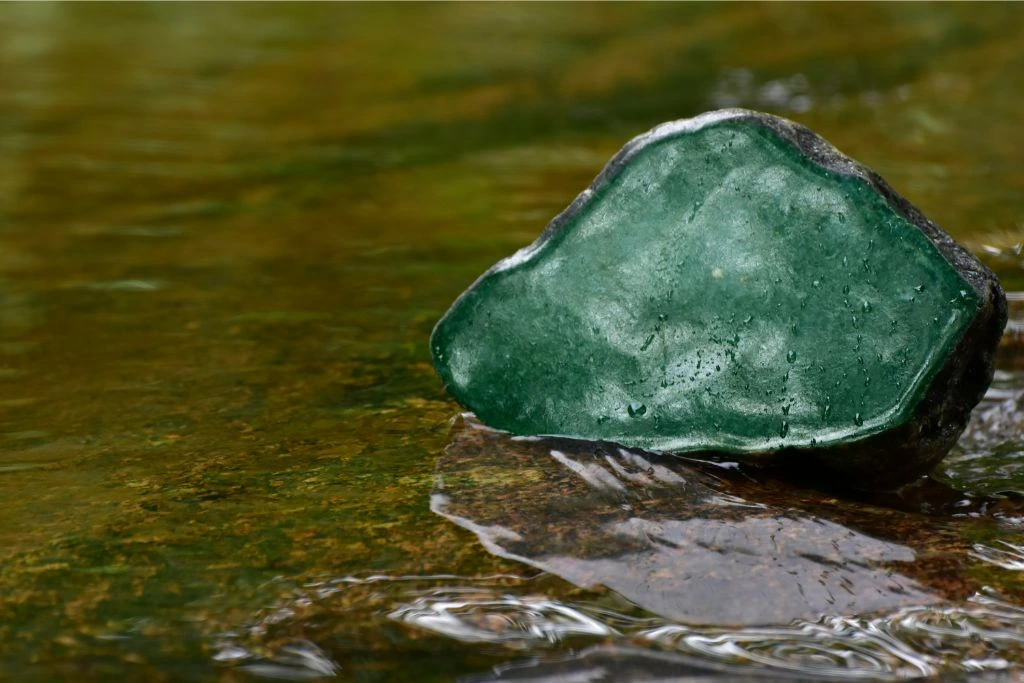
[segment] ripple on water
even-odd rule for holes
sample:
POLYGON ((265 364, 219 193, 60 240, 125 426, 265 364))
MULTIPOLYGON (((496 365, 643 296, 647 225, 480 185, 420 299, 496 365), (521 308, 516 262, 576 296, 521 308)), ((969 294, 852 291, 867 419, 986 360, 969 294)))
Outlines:
POLYGON ((79 285, 84 289, 100 291, 135 292, 157 291, 166 288, 166 283, 160 280, 127 279, 121 280, 86 282, 79 285))
POLYGON ((668 625, 643 632, 643 637, 670 646, 679 651, 731 662, 742 662, 804 674, 839 679, 893 680, 927 676, 958 670, 963 672, 1000 671, 1021 660, 1021 648, 1024 643, 1024 610, 987 593, 977 593, 960 605, 911 607, 873 618, 823 617, 815 621, 799 621, 784 627, 751 628, 740 630, 709 630, 676 625, 668 625))
POLYGON ((577 636, 607 637, 619 634, 614 628, 574 607, 539 596, 492 595, 473 588, 458 588, 431 592, 391 612, 388 617, 465 642, 480 642, 499 643, 511 647, 533 647, 545 643, 556 643, 567 637, 577 636))
POLYGON ((972 551, 973 556, 995 566, 1012 571, 1024 571, 1024 546, 1004 540, 999 540, 995 542, 996 548, 985 544, 978 543, 973 546, 972 551))
MULTIPOLYGON (((913 606, 867 616, 827 616, 793 621, 785 625, 732 627, 685 624, 635 610, 612 594, 605 599, 558 600, 547 596, 536 580, 519 577, 381 576, 358 579, 349 577, 308 584, 251 623, 221 635, 213 645, 215 663, 260 677, 283 680, 307 680, 351 672, 346 656, 365 662, 366 652, 327 652, 338 636, 298 636, 312 623, 361 623, 364 609, 381 615, 409 629, 409 643, 419 639, 415 631, 476 647, 489 644, 491 655, 500 660, 504 650, 508 658, 491 671, 465 680, 677 680, 681 674, 714 676, 849 680, 898 680, 955 673, 1002 672, 1024 662, 1024 609, 984 590, 959 603, 913 606)), ((402 637, 391 635, 392 647, 402 649, 402 637)), ((343 640, 365 642, 359 635, 350 633, 343 640)), ((365 625, 367 638, 380 626, 365 625)))
POLYGON ((297 585, 283 576, 264 587, 269 591, 285 593, 274 604, 256 613, 251 619, 217 635, 211 645, 212 659, 219 667, 243 671, 254 676, 279 680, 304 680, 333 676, 353 669, 346 662, 353 655, 364 661, 368 654, 358 647, 355 652, 331 651, 327 644, 339 641, 336 631, 320 638, 317 624, 344 631, 341 640, 359 643, 378 639, 381 617, 407 625, 414 631, 429 631, 441 637, 468 643, 495 642, 516 649, 557 640, 570 634, 605 633, 609 629, 600 621, 572 607, 529 592, 530 577, 501 574, 486 576, 433 575, 341 577, 312 581, 297 585))
POLYGON ((278 646, 272 654, 260 656, 236 645, 228 643, 219 648, 213 656, 214 661, 221 663, 237 663, 237 669, 257 677, 279 680, 309 680, 336 676, 341 668, 315 644, 308 641, 297 641, 278 646))

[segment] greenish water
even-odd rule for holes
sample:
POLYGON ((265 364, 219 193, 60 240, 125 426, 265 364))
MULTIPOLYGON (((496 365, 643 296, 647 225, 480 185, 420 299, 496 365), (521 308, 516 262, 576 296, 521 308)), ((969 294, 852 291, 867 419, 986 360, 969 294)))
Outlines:
POLYGON ((21 680, 243 680, 333 677, 343 680, 453 680, 519 661, 579 670, 586 647, 623 666, 708 666, 752 672, 779 665, 812 674, 871 677, 1023 670, 1024 443, 1018 406, 1024 385, 1024 302, 1011 295, 1011 327, 994 390, 960 447, 935 474, 974 498, 934 488, 870 504, 728 475, 707 488, 804 520, 822 520, 898 548, 884 552, 919 589, 922 603, 807 621, 730 628, 712 620, 685 623, 616 589, 578 587, 542 566, 489 554, 473 533, 430 509, 440 478, 454 501, 480 501, 459 511, 466 526, 492 519, 488 500, 470 496, 481 480, 506 496, 559 495, 539 468, 538 489, 523 489, 525 469, 462 470, 465 441, 448 424, 460 409, 444 395, 428 359, 427 336, 450 302, 487 266, 532 240, 628 138, 661 122, 721 106, 744 105, 793 117, 871 167, 994 267, 1009 292, 1024 290, 1024 137, 1018 125, 1024 54, 1024 12, 1016 5, 101 5, 16 4, 0 7, 0 639, 0 677, 21 680), (884 634, 861 650, 864 632, 884 634))

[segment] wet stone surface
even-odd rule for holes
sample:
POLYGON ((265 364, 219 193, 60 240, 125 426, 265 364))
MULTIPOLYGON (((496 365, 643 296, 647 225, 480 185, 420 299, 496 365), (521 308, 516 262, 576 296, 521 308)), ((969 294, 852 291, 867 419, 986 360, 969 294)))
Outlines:
POLYGON ((462 295, 436 327, 431 341, 435 364, 449 392, 487 424, 519 434, 601 439, 661 452, 727 451, 762 456, 780 451, 838 473, 865 488, 895 485, 925 472, 949 451, 991 379, 993 356, 1005 319, 1005 298, 993 274, 874 175, 806 129, 777 117, 740 110, 726 110, 664 125, 631 141, 535 243, 496 265, 462 295))

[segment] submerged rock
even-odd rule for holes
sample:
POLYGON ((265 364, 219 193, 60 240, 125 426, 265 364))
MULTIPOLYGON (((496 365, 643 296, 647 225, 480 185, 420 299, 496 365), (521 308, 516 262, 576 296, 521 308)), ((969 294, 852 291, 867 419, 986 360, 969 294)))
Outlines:
POLYGON ((462 295, 436 326, 430 342, 435 365, 449 393, 488 425, 522 435, 552 435, 608 441, 659 452, 725 451, 761 459, 784 459, 839 475, 850 485, 868 488, 894 486, 927 471, 950 450, 991 380, 994 354, 1006 317, 1005 298, 994 275, 872 172, 843 155, 811 131, 778 117, 742 110, 725 110, 661 126, 629 142, 576 201, 553 221, 535 243, 495 265, 462 295))

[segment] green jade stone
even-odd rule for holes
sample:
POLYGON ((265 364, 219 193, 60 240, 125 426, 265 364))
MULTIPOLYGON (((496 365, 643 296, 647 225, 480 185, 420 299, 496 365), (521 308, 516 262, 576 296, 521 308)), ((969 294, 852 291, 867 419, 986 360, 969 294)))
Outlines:
POLYGON ((977 315, 984 295, 942 254, 936 244, 861 173, 866 172, 805 129, 768 115, 729 110, 661 126, 630 143, 535 243, 494 266, 463 294, 436 326, 431 342, 435 364, 448 392, 488 425, 522 435, 555 435, 613 442, 654 451, 768 453, 785 449, 818 449, 847 444, 907 423, 977 315), (827 164, 800 146, 811 147, 827 164))

